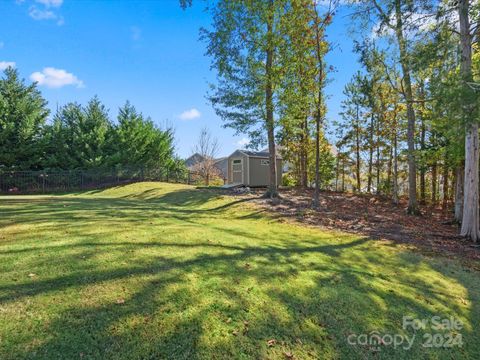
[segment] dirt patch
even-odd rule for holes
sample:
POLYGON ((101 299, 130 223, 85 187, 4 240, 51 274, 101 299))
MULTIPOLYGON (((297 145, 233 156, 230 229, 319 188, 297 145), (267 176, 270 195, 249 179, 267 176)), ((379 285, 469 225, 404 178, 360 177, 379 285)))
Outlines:
POLYGON ((446 212, 439 208, 427 207, 421 208, 422 216, 410 216, 405 213, 406 203, 402 202, 398 205, 393 204, 391 200, 373 195, 361 195, 333 192, 321 192, 319 209, 315 210, 311 208, 312 190, 280 190, 281 199, 275 201, 259 198, 254 201, 258 204, 282 217, 291 218, 310 225, 364 235, 376 239, 384 239, 416 246, 427 252, 440 253, 447 256, 453 256, 471 260, 480 260, 480 248, 471 245, 472 243, 458 236, 459 230, 458 225, 452 222, 452 214, 446 212))

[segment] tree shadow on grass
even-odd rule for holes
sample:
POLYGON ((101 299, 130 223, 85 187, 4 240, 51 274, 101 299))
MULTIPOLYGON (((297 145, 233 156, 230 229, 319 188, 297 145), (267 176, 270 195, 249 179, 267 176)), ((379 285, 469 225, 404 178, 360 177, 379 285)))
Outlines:
POLYGON ((128 220, 144 223, 156 215, 160 215, 169 217, 177 215, 178 219, 188 220, 190 218, 197 219, 202 216, 209 217, 210 213, 219 212, 232 208, 239 204, 249 202, 252 198, 231 199, 233 200, 212 207, 202 208, 202 206, 212 201, 224 197, 213 190, 203 190, 188 189, 175 191, 166 194, 152 197, 143 193, 121 198, 71 197, 51 197, 32 199, 15 198, 2 200, 0 206, 3 216, 0 220, 0 228, 9 226, 13 224, 36 224, 40 223, 69 224, 87 219, 97 221, 103 220, 112 222, 128 220))
POLYGON ((159 192, 157 188, 152 188, 136 193, 126 195, 122 197, 123 199, 146 200, 152 202, 174 206, 198 206, 219 198, 223 197, 227 192, 221 190, 207 189, 200 189, 202 190, 191 188, 181 189, 165 192, 159 192))
MULTIPOLYGON (((58 358, 66 354, 76 354, 92 358, 169 358, 180 359, 205 358, 216 353, 218 357, 283 358, 283 352, 297 354, 297 358, 369 358, 418 358, 424 355, 425 349, 418 345, 407 352, 383 345, 380 352, 373 346, 350 346, 346 341, 348 335, 377 331, 383 333, 410 333, 401 328, 402 317, 408 314, 420 319, 429 319, 438 315, 444 317, 452 315, 468 320, 471 330, 465 330, 465 355, 472 355, 479 349, 472 346, 478 317, 478 289, 471 289, 471 278, 463 273, 473 308, 453 308, 448 290, 422 280, 414 274, 405 275, 408 270, 418 270, 409 257, 377 258, 390 271, 398 266, 405 269, 396 279, 360 266, 352 267, 350 260, 344 258, 344 251, 360 247, 356 260, 370 255, 369 239, 359 239, 347 243, 313 247, 292 246, 281 248, 276 247, 226 248, 230 252, 217 254, 200 254, 191 259, 180 260, 153 258, 145 264, 106 271, 92 270, 26 284, 18 284, 0 287, 0 303, 17 302, 23 297, 58 296, 69 289, 81 292, 88 286, 114 282, 127 286, 138 277, 142 285, 139 290, 125 297, 125 302, 118 304, 112 299, 107 303, 84 306, 80 302, 66 308, 47 325, 50 340, 23 353, 16 348, 15 358, 58 358), (193 285, 190 278, 193 274, 204 279, 193 285), (304 261, 304 258, 319 259, 320 255, 329 261, 304 261), (273 339, 276 345, 269 348, 267 341, 273 339)), ((434 357, 459 356, 458 349, 431 349, 428 353, 434 357)), ((444 267, 435 264, 422 264, 446 276, 444 267)), ((209 244, 196 244, 200 249, 209 244)), ((419 339, 426 332, 417 332, 419 339)))

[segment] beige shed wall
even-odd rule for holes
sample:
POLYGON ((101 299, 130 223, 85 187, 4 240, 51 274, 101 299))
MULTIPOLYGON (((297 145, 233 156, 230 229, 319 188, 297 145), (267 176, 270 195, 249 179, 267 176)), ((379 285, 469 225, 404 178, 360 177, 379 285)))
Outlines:
MULTIPOLYGON (((270 174, 270 169, 269 165, 262 165, 261 162, 263 160, 268 160, 264 158, 249 157, 249 171, 250 177, 247 185, 252 186, 267 186, 269 182, 270 174)), ((277 184, 280 185, 282 184, 282 160, 277 158, 277 184)))

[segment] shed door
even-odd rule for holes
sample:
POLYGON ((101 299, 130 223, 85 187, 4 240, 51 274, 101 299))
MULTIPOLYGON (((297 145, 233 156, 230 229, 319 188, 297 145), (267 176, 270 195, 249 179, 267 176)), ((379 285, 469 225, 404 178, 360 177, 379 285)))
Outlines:
POLYGON ((233 159, 232 162, 232 182, 235 183, 243 183, 243 160, 241 159, 233 159))

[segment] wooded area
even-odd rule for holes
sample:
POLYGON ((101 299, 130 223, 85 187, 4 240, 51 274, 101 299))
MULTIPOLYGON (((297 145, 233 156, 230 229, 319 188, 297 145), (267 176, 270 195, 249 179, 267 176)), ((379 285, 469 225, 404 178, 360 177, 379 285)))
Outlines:
MULTIPOLYGON (((342 114, 326 124, 325 83, 336 75, 325 61, 325 56, 334 44, 328 42, 324 31, 335 19, 337 2, 323 3, 307 0, 292 0, 256 2, 223 0, 213 7, 213 29, 202 32, 218 76, 218 85, 212 85, 211 101, 218 114, 226 121, 226 125, 242 133, 249 132, 254 146, 268 144, 271 160, 275 155, 275 142, 281 145, 286 159, 293 165, 291 184, 315 188, 312 205, 318 207, 319 189, 334 178, 336 189, 387 195, 396 204, 402 195, 408 198, 408 214, 420 215, 419 203, 435 205, 440 201, 446 210, 453 209, 455 219, 462 224, 461 234, 477 242, 479 237, 478 194, 478 141, 480 56, 479 52, 480 22, 478 1, 443 2, 390 0, 357 1, 351 3, 352 32, 356 38, 355 47, 362 68, 345 88, 342 114), (327 132, 334 132, 336 152, 324 137, 327 132)), ((275 161, 270 161, 271 179, 275 179, 275 161)), ((271 183, 269 194, 275 196, 276 183, 271 183)))

